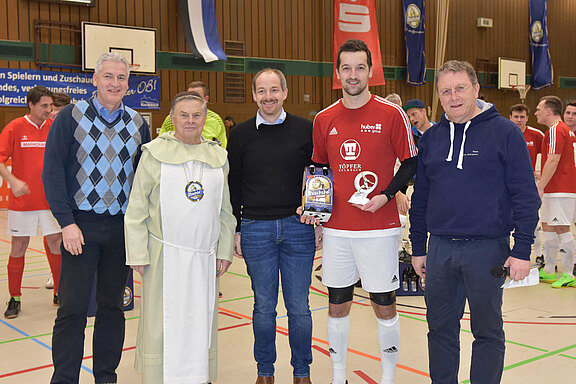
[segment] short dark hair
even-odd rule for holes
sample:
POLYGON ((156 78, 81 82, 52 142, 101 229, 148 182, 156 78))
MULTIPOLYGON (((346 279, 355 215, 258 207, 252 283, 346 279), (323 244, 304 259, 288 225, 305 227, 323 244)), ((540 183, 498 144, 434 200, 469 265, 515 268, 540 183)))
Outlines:
POLYGON ((61 92, 56 92, 54 93, 53 94, 53 105, 57 107, 63 107, 71 103, 71 98, 68 94, 61 92))
POLYGON ((553 115, 560 116, 562 112, 563 108, 563 104, 560 98, 556 96, 552 95, 548 95, 541 98, 542 99, 539 100, 544 102, 544 107, 550 109, 553 115))
POLYGON ((510 107, 510 114, 511 116, 513 112, 525 112, 528 114, 529 114, 529 110, 527 106, 525 104, 519 103, 520 104, 516 104, 510 107))
POLYGON ((367 58, 367 63, 369 68, 373 67, 372 66, 372 60, 371 53, 367 45, 364 41, 357 39, 349 39, 341 45, 338 51, 337 56, 336 68, 339 69, 341 62, 341 52, 366 52, 367 58))
POLYGON ((36 86, 32 88, 31 88, 27 94, 27 103, 31 103, 34 104, 38 103, 43 96, 47 96, 53 98, 53 93, 47 88, 43 86, 36 86))
POLYGON ((572 101, 574 102, 570 102, 566 104, 566 107, 570 106, 575 107, 576 107, 576 101, 572 101))
POLYGON ((226 121, 230 121, 234 123, 235 123, 235 122, 232 116, 227 116, 223 119, 226 121))
POLYGON ((204 92, 204 95, 209 97, 210 95, 209 89, 207 85, 202 81, 194 81, 190 83, 189 82, 187 89, 187 90, 193 88, 203 88, 204 92))

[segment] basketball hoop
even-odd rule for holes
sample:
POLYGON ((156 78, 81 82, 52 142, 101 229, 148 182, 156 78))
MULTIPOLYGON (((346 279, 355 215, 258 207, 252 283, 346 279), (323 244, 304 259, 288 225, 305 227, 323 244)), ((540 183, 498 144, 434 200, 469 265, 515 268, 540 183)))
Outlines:
POLYGON ((523 103, 525 102, 526 96, 531 87, 530 85, 513 85, 511 86, 514 90, 518 91, 522 104, 523 103))
POLYGON ((132 63, 130 63, 129 66, 131 72, 136 71, 140 68, 140 64, 132 63))

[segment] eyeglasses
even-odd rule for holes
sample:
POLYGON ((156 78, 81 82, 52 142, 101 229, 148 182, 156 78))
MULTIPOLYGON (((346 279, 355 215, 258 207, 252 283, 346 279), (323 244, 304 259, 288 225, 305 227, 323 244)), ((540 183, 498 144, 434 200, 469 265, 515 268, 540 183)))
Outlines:
POLYGON ((458 86, 453 89, 445 89, 439 92, 440 97, 446 98, 450 97, 453 93, 457 95, 461 94, 471 87, 471 85, 469 86, 458 86))

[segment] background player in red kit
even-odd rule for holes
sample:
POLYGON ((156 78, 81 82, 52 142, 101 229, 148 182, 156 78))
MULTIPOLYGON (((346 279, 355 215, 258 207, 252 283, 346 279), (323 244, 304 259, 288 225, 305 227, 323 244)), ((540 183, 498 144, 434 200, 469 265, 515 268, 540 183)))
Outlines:
MULTIPOLYGON (((43 86, 37 86, 28 91, 27 98, 30 114, 11 121, 0 134, 0 175, 11 184, 8 209, 8 232, 12 237, 11 251, 7 268, 8 272, 9 289, 11 297, 4 315, 7 318, 14 318, 18 316, 21 306, 20 298, 22 277, 24 269, 24 256, 29 243, 30 236, 36 236, 39 224, 46 239, 48 260, 56 283, 60 275, 60 248, 61 240, 60 227, 51 213, 47 203, 41 178, 46 138, 52 121, 50 117, 52 110, 52 92, 43 86), (8 170, 5 163, 12 158, 12 171, 8 170)), ((54 304, 58 303, 57 293, 54 295, 54 304)), ((55 294, 58 288, 56 284, 55 294)))
MULTIPOLYGON (((540 172, 536 172, 537 155, 542 153, 542 142, 545 135, 539 130, 527 125, 528 117, 529 113, 528 108, 525 104, 515 104, 510 109, 510 120, 516 124, 519 127, 523 134, 529 151, 530 157, 536 180, 539 180, 540 176, 540 172)), ((542 254, 542 228, 540 222, 535 230, 534 250, 537 260, 543 259, 542 254)), ((543 166, 542 161, 540 166, 543 166)))
POLYGON ((542 214, 541 218, 544 234, 544 268, 540 269, 540 281, 551 283, 553 288, 559 288, 575 286, 576 282, 572 273, 573 269, 575 244, 574 238, 570 230, 570 224, 576 221, 576 153, 574 147, 576 141, 574 131, 561 120, 562 102, 557 96, 546 96, 541 98, 535 113, 539 123, 550 127, 545 135, 542 147, 542 173, 538 186, 538 190, 542 199, 542 214), (564 251, 562 258, 563 272, 558 278, 555 271, 556 259, 560 248, 564 251))
POLYGON ((354 284, 361 278, 363 288, 370 293, 371 302, 377 318, 377 331, 382 363, 382 383, 393 383, 398 356, 400 336, 399 321, 395 304, 395 290, 399 287, 397 244, 400 226, 396 202, 388 204, 395 194, 415 173, 417 163, 416 150, 411 132, 410 122, 401 107, 371 94, 368 88, 368 81, 372 74, 371 54, 365 43, 359 40, 349 40, 341 46, 337 56, 337 75, 342 82, 343 98, 319 113, 315 119, 313 129, 314 152, 313 162, 331 165, 334 177, 334 198, 333 213, 323 230, 323 256, 322 281, 329 289, 329 313, 327 331, 333 370, 333 384, 346 384, 346 354, 350 323, 349 314, 353 298, 354 284), (363 205, 348 202, 351 196, 359 191, 366 193, 369 200, 363 205), (393 168, 397 157, 403 163, 395 176, 393 168))

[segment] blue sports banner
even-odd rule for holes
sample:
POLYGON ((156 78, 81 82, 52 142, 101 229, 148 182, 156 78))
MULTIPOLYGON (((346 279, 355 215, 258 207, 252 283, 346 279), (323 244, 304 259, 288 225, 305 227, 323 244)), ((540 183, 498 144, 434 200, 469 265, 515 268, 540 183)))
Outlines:
POLYGON ((530 44, 532 57, 533 89, 538 90, 553 85, 553 71, 550 53, 547 26, 547 0, 530 0, 529 4, 530 18, 530 44))
POLYGON ((214 0, 179 0, 180 13, 184 34, 189 47, 193 55, 204 60, 206 62, 210 62, 218 60, 226 60, 227 58, 222 48, 219 35, 216 16, 214 0))
MULTIPOLYGON (((71 96, 73 103, 89 98, 96 93, 96 88, 92 83, 93 73, 68 73, 53 71, 12 69, 0 68, 0 106, 26 106, 26 95, 32 87, 42 85, 54 92, 62 92, 71 96)), ((154 76, 130 75, 129 80, 129 88, 123 100, 124 104, 134 109, 160 109, 160 77, 154 76)))
POLYGON ((425 43, 425 25, 424 21, 425 7, 424 0, 403 0, 403 7, 404 11, 406 50, 407 72, 407 83, 413 85, 423 85, 425 82, 426 64, 424 51, 425 43))

